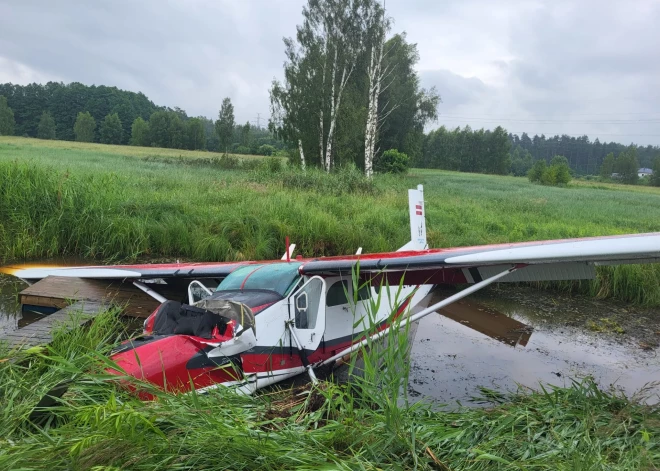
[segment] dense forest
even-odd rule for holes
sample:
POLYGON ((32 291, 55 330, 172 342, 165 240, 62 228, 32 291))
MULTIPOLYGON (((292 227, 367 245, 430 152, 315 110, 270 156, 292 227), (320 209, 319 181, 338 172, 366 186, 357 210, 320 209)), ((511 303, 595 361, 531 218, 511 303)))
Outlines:
POLYGON ((618 159, 628 159, 640 167, 654 168, 660 155, 660 147, 650 145, 645 147, 609 142, 602 143, 596 138, 592 143, 586 135, 577 138, 564 135, 547 138, 543 135, 530 138, 525 132, 521 136, 509 134, 499 126, 492 131, 483 129, 473 130, 468 126, 451 130, 443 126, 426 134, 424 139, 422 157, 414 162, 414 165, 425 168, 437 168, 469 172, 511 174, 519 176, 527 175, 535 161, 542 160, 549 164, 555 156, 565 156, 574 175, 603 175, 602 167, 606 157, 611 154, 618 159))
MULTIPOLYGON (((68 84, 49 82, 45 84, 18 85, 9 83, 0 85, 0 120, 0 133, 39 138, 176 148, 220 151, 221 144, 216 128, 216 122, 206 117, 189 117, 184 110, 176 107, 172 109, 156 105, 142 93, 136 93, 106 86, 89 86, 76 82, 68 84)), ((248 124, 238 125, 234 124, 232 111, 230 127, 227 150, 238 153, 271 153, 283 147, 268 130, 248 124)))
POLYGON ((468 126, 462 129, 457 128, 450 132, 443 126, 427 134, 424 139, 422 157, 414 162, 414 165, 425 168, 437 168, 467 172, 502 174, 510 173, 511 164, 510 155, 510 144, 507 132, 499 126, 493 131, 481 129, 474 131, 468 126))
MULTIPOLYGON (((277 128, 271 120, 271 130, 234 122, 233 106, 228 98, 223 101, 216 121, 203 116, 189 117, 183 109, 157 106, 144 95, 106 86, 88 86, 78 83, 50 83, 28 85, 0 84, 0 134, 56 139, 189 149, 204 149, 223 152, 270 155, 287 148, 294 162, 299 162, 299 149, 282 127, 277 128)), ((474 130, 467 126, 450 130, 443 126, 424 135, 423 124, 434 117, 432 110, 438 97, 420 89, 414 65, 418 58, 415 46, 406 43, 405 36, 397 35, 384 43, 388 51, 384 61, 390 69, 399 71, 396 80, 391 82, 385 95, 386 103, 399 103, 393 110, 383 109, 378 134, 379 146, 376 150, 376 163, 385 150, 395 149, 409 155, 414 166, 484 173, 526 175, 536 160, 545 160, 548 164, 555 155, 565 156, 574 175, 605 175, 613 168, 612 173, 619 173, 606 157, 622 162, 628 157, 632 166, 655 168, 660 157, 660 146, 643 147, 612 142, 589 141, 589 137, 512 135, 499 126, 493 130, 474 130)), ((338 113, 332 148, 332 166, 352 162, 362 168, 365 149, 364 130, 360 125, 365 116, 367 103, 360 101, 360 82, 347 81, 345 92, 350 98, 338 113)), ((313 115, 310 110, 307 121, 311 125, 300 144, 310 150, 306 157, 308 165, 324 165, 324 151, 313 153, 314 146, 319 149, 318 125, 312 122, 313 115)))
POLYGON ((15 127, 14 134, 20 136, 37 137, 39 123, 44 112, 48 113, 55 122, 55 135, 57 139, 75 140, 74 126, 79 111, 88 111, 99 125, 109 115, 117 113, 122 124, 123 134, 122 143, 127 144, 131 134, 131 125, 137 117, 148 119, 152 113, 160 109, 143 94, 120 90, 115 87, 102 86, 88 86, 78 83, 65 84, 49 81, 46 85, 33 83, 25 86, 8 83, 0 85, 0 95, 7 97, 7 104, 14 111, 15 127))
MULTIPOLYGON (((521 136, 508 134, 513 152, 519 147, 521 152, 525 151, 529 152, 534 160, 544 159, 547 163, 556 155, 562 155, 566 157, 572 170, 578 175, 598 175, 601 167, 606 156, 611 153, 618 155, 628 150, 632 146, 613 142, 600 142, 597 137, 592 143, 586 135, 577 138, 566 135, 549 137, 536 135, 531 138, 524 132, 521 136)), ((636 150, 636 154, 640 167, 652 167, 655 158, 660 155, 660 147, 649 145, 645 147, 632 145, 636 150)))

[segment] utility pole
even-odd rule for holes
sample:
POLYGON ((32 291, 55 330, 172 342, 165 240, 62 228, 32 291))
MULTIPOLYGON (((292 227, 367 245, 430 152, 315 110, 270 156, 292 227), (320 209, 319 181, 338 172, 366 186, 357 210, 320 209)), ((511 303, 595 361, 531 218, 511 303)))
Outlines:
POLYGON ((257 128, 260 129, 261 129, 260 122, 260 113, 257 113, 257 117, 255 118, 257 123, 257 128))

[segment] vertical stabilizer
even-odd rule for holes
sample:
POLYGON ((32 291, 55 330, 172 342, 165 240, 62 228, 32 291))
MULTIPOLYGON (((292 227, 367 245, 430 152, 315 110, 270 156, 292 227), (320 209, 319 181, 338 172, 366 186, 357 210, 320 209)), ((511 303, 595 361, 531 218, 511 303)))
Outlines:
POLYGON ((428 248, 426 236, 426 230, 423 185, 418 185, 417 189, 411 189, 408 191, 409 195, 409 207, 410 221, 411 239, 409 243, 399 249, 399 251, 408 250, 423 250, 428 248))

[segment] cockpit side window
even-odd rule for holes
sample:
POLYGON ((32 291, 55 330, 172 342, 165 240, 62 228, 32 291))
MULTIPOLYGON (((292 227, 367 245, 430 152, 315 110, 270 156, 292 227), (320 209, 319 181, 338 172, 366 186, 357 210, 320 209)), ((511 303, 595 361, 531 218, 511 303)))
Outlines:
POLYGON ((349 289, 348 280, 340 280, 331 285, 327 292, 326 299, 326 305, 330 307, 349 303, 349 299, 348 297, 350 293, 349 289))
POLYGON ((364 285, 358 289, 358 300, 362 301, 367 300, 371 298, 371 289, 369 285, 364 285))

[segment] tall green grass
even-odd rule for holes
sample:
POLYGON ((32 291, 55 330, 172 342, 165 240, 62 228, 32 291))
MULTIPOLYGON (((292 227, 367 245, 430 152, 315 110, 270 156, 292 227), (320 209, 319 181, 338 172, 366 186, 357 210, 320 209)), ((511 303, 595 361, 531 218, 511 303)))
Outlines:
POLYGON ((244 397, 224 387, 204 394, 173 395, 151 389, 157 400, 143 404, 101 371, 110 364, 97 352, 106 353, 113 339, 123 335, 112 312, 96 318, 90 330, 80 328, 56 334, 54 344, 46 349, 1 354, 0 371, 0 469, 23 470, 276 470, 353 470, 408 469, 431 470, 651 470, 660 466, 660 410, 599 389, 589 379, 565 389, 554 388, 504 397, 492 391, 483 391, 495 405, 488 409, 464 409, 450 413, 437 411, 422 403, 411 405, 399 399, 406 372, 400 368, 401 353, 407 351, 406 334, 393 330, 387 339, 392 349, 365 348, 364 378, 344 385, 329 383, 244 397), (52 405, 35 415, 35 407, 44 394, 66 380, 70 389, 52 405))
MULTIPOLYGON (((135 154, 133 147, 121 153, 123 147, 95 145, 92 149, 77 143, 55 146, 49 141, 0 137, 0 263, 66 256, 74 256, 106 261, 129 261, 140 259, 237 260, 279 258, 283 252, 285 235, 297 244, 297 253, 314 256, 354 253, 359 246, 367 252, 394 250, 410 240, 406 189, 424 183, 429 242, 432 247, 441 247, 642 232, 660 231, 660 190, 622 186, 597 188, 581 185, 558 188, 535 186, 520 178, 413 169, 407 177, 379 176, 368 182, 354 169, 347 168, 329 176, 313 169, 303 172, 287 169, 275 160, 238 162, 237 168, 225 158, 201 155, 189 160, 148 148, 150 154, 135 154)), ((564 288, 651 305, 660 305, 660 265, 634 266, 600 269, 596 283, 563 284, 564 288)))

